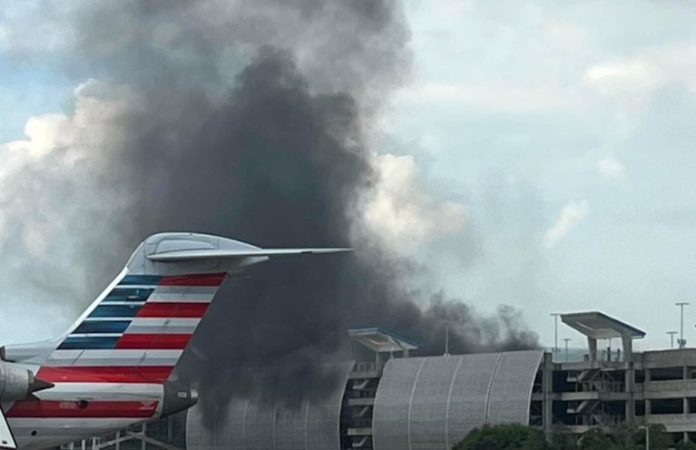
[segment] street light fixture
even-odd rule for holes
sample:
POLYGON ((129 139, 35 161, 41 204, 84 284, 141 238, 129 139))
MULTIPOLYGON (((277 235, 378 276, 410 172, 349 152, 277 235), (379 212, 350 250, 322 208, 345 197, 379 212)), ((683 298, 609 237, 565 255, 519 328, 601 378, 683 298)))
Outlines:
POLYGON ((684 339, 684 307, 690 304, 687 302, 678 302, 674 304, 680 307, 680 338, 678 342, 679 344, 679 349, 684 348, 686 343, 684 339))

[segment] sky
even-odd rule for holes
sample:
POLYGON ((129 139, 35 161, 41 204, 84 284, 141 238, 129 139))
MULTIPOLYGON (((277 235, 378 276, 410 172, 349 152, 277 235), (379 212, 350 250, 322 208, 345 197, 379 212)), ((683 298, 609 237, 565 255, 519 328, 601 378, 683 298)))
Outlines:
MULTIPOLYGON (((414 158, 427 180, 464 208, 465 227, 477 229, 481 255, 463 263, 440 257, 438 247, 429 256, 444 285, 485 309, 500 301, 520 307, 526 319, 547 345, 553 344, 553 312, 600 310, 645 330, 648 335, 638 348, 669 346, 667 331, 679 329, 679 311, 673 302, 692 301, 695 305, 686 308, 685 338, 695 341, 696 202, 693 176, 696 163, 694 122, 696 109, 696 31, 689 25, 696 13, 695 5, 679 2, 439 2, 412 1, 408 3, 415 58, 413 80, 398 93, 386 122, 392 141, 388 145, 414 158)), ((572 345, 585 345, 582 337, 561 325, 559 338, 570 337, 572 345)))
MULTIPOLYGON (((696 5, 686 2, 629 1, 533 2, 470 0, 405 1, 413 63, 405 79, 374 120, 376 163, 382 176, 375 196, 365 209, 364 220, 395 250, 432 268, 432 284, 490 314, 501 304, 514 305, 545 345, 553 345, 553 320, 549 313, 600 310, 648 332, 646 339, 635 346, 641 350, 669 345, 667 331, 679 329, 678 301, 691 301, 685 316, 686 339, 696 346, 696 190, 693 185, 696 168, 696 51, 696 5)), ((18 150, 42 156, 42 139, 56 139, 51 119, 73 114, 86 87, 104 75, 96 66, 65 68, 63 44, 70 36, 39 21, 34 32, 50 36, 38 58, 31 35, 17 32, 31 26, 37 8, 8 2, 0 15, 0 162, 0 191, 15 188, 4 174, 10 171, 18 150)), ((46 302, 32 289, 17 288, 36 281, 32 275, 12 272, 13 299, 5 299, 1 312, 14 320, 0 339, 45 337, 71 323, 73 310, 55 302, 46 302)), ((559 338, 571 337, 571 346, 584 345, 581 336, 561 326, 559 338)), ((7 224, 24 218, 10 217, 0 208, 0 239, 7 224)), ((28 254, 41 258, 41 248, 28 248, 28 254)), ((12 268, 8 258, 0 267, 12 268)))

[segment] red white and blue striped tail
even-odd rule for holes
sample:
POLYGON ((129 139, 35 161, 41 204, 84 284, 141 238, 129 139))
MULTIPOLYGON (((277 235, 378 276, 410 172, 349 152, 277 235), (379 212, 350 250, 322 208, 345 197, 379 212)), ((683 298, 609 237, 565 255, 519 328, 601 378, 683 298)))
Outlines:
POLYGON ((123 270, 109 286, 87 309, 66 333, 54 340, 28 344, 10 345, 0 348, 0 360, 17 362, 32 372, 32 378, 41 382, 44 387, 23 399, 2 405, 0 415, 7 417, 7 423, 0 421, 0 434, 9 443, 16 440, 17 447, 24 449, 47 448, 105 433, 178 412, 196 403, 195 390, 174 380, 171 374, 223 282, 230 275, 243 274, 248 267, 274 257, 305 254, 342 252, 348 249, 263 249, 241 242, 214 236, 189 233, 163 233, 149 237, 135 251, 123 270))
POLYGON ((225 277, 225 272, 177 275, 171 276, 125 274, 62 341, 39 371, 38 378, 60 382, 99 382, 143 383, 162 382, 168 377, 195 331, 225 277))
POLYGON ((86 383, 163 383, 169 376, 204 316, 216 293, 228 275, 243 274, 248 267, 278 256, 342 252, 350 250, 341 248, 265 249, 241 242, 216 236, 190 233, 161 233, 148 238, 136 250, 122 272, 84 313, 65 335, 51 342, 5 347, 4 352, 7 359, 39 364, 38 378, 55 383, 81 382, 86 383))

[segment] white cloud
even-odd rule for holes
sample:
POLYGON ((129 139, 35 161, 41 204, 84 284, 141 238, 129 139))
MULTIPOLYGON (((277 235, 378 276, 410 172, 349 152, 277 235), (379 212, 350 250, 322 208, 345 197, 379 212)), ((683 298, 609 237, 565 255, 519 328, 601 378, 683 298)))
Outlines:
POLYGON ((584 78, 585 82, 601 87, 626 88, 641 89, 653 86, 657 84, 662 76, 657 69, 651 62, 641 59, 635 59, 610 63, 606 63, 590 67, 585 73, 584 78))
MULTIPOLYGON (((75 90, 75 110, 68 115, 58 113, 37 115, 28 119, 25 128, 26 138, 0 144, 0 251, 11 256, 5 259, 0 267, 0 284, 7 286, 6 298, 2 304, 2 312, 13 311, 26 315, 26 299, 31 298, 53 312, 57 307, 64 313, 72 308, 80 308, 81 300, 89 299, 94 287, 89 283, 98 269, 84 265, 83 244, 94 245, 92 230, 100 230, 101 236, 95 239, 114 239, 118 230, 114 229, 110 219, 115 214, 123 214, 127 207, 129 185, 121 186, 108 177, 118 176, 119 168, 110 166, 103 154, 128 148, 125 142, 128 137, 123 128, 125 114, 137 110, 139 103, 134 96, 123 95, 123 87, 91 80, 75 90), (66 277, 66 267, 71 269, 71 275, 66 277)), ((36 339, 58 331, 73 318, 70 313, 53 321, 50 326, 25 326, 4 330, 0 337, 6 339, 36 339)))
POLYGON ((479 81, 469 81, 465 83, 451 83, 429 82, 409 86, 397 92, 395 99, 396 104, 404 108, 420 108, 433 106, 455 108, 464 108, 468 111, 491 113, 510 113, 514 114, 535 113, 550 111, 565 110, 575 107, 575 99, 561 93, 548 86, 513 86, 499 82, 479 81))
POLYGON ((598 161, 596 167, 599 174, 606 179, 612 181, 621 181, 625 179, 626 175, 625 166, 618 160, 611 156, 608 156, 598 161))
POLYGON ((69 129, 68 118, 62 114, 46 114, 38 116, 32 117, 27 121, 24 129, 27 139, 6 143, 3 147, 12 152, 21 152, 36 158, 42 157, 57 147, 67 143, 68 137, 66 133, 69 129))
POLYGON ((5 222, 5 232, 0 238, 0 246, 11 240, 13 245, 21 245, 23 251, 33 258, 45 257, 58 237, 67 231, 66 221, 83 214, 80 208, 68 209, 56 206, 65 203, 64 196, 70 196, 72 200, 81 195, 89 195, 99 184, 98 180, 86 178, 85 171, 74 166, 80 162, 89 159, 88 165, 99 166, 98 152, 108 151, 121 138, 117 118, 129 107, 122 101, 113 100, 106 94, 116 92, 121 88, 90 79, 75 90, 76 107, 71 117, 58 113, 43 114, 29 118, 25 126, 26 139, 0 143, 0 216, 16 218, 13 229, 5 222))
POLYGON ((376 155, 375 164, 380 177, 374 193, 364 207, 364 220, 368 228, 391 244, 409 247, 444 234, 449 234, 462 230, 466 223, 466 210, 462 204, 450 201, 441 201, 428 194, 419 182, 416 164, 413 156, 399 156, 390 154, 376 155))
POLYGON ((583 201, 572 201, 566 204, 562 209, 559 217, 555 224, 545 233, 544 240, 544 244, 546 248, 551 248, 557 244, 562 239, 586 217, 589 211, 589 203, 584 199, 583 201))
POLYGON ((94 151, 101 151, 105 148, 110 148, 120 142, 122 137, 114 125, 126 112, 137 109, 139 104, 136 96, 126 87, 90 79, 75 88, 75 112, 71 117, 58 113, 43 114, 29 118, 24 128, 26 139, 0 143, 0 154, 14 154, 15 159, 27 163, 41 158, 58 149, 64 150, 60 156, 63 162, 73 163, 77 160, 87 156, 94 151))
POLYGON ((647 92, 670 83, 678 83, 687 86, 692 91, 696 90, 696 61, 692 56, 696 50, 696 44, 690 43, 653 47, 644 49, 637 55, 627 58, 611 60, 590 66, 584 73, 584 82, 603 93, 628 92, 647 92))

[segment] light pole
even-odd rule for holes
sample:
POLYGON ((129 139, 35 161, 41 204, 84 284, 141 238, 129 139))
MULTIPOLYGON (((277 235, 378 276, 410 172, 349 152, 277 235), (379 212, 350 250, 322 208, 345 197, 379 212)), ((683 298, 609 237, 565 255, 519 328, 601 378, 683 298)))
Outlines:
POLYGON ((645 448, 646 450, 650 450, 650 433, 649 426, 639 426, 638 428, 642 430, 645 430, 645 441, 646 439, 645 448))
POLYGON ((674 304, 680 307, 680 331, 679 348, 684 348, 685 344, 684 337, 684 307, 690 304, 687 302, 678 302, 674 304))
POLYGON ((563 339, 565 346, 565 362, 568 362, 569 358, 568 357, 568 344, 570 340, 571 342, 571 338, 563 338, 563 339))
POLYGON ((679 332, 675 331, 670 331, 666 332, 670 337, 670 348, 674 349, 674 336, 679 332))
POLYGON ((444 356, 449 356, 449 324, 446 324, 445 333, 445 351, 444 356))
POLYGON ((558 351, 558 317, 562 314, 558 313, 551 313, 550 315, 555 318, 554 319, 554 341, 553 354, 555 357, 555 355, 558 351))

